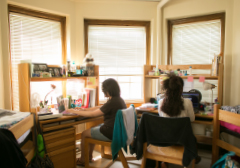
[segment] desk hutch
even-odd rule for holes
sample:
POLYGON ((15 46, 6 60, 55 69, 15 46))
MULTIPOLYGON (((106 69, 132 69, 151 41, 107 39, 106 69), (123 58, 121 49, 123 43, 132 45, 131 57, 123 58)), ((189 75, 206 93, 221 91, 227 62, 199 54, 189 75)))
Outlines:
MULTIPOLYGON (((86 129, 99 124, 103 122, 103 117, 94 117, 92 118, 79 120, 79 116, 64 116, 60 118, 42 121, 38 121, 43 132, 44 137, 47 150, 50 157, 54 164, 55 168, 76 168, 76 139, 81 139, 81 133, 76 135, 75 125, 86 123, 86 129)), ((18 65, 19 79, 19 108, 21 112, 36 112, 36 108, 31 108, 30 105, 31 96, 30 93, 30 83, 33 82, 56 81, 62 81, 62 91, 63 97, 66 97, 66 84, 68 79, 81 79, 85 81, 85 87, 91 87, 87 85, 87 80, 88 76, 74 77, 50 77, 46 78, 32 77, 30 75, 30 67, 28 63, 22 63, 18 65)), ((96 101, 95 106, 99 105, 98 92, 99 86, 99 66, 95 66, 95 71, 94 69, 95 76, 90 76, 96 78, 96 86, 93 87, 96 88, 96 101)))
MULTIPOLYGON (((149 102, 150 98, 154 96, 151 95, 152 79, 158 79, 162 76, 148 75, 149 71, 153 69, 157 65, 144 65, 143 80, 143 85, 144 103, 149 102)), ((218 80, 218 88, 217 86, 218 92, 218 100, 220 105, 222 105, 223 93, 222 95, 223 85, 223 64, 219 62, 218 76, 213 76, 210 74, 204 74, 192 75, 194 79, 199 79, 200 76, 204 76, 206 80, 218 80)), ((160 65, 159 64, 158 69, 165 70, 178 70, 176 69, 186 70, 191 66, 192 66, 192 69, 209 70, 211 71, 212 65, 210 64, 196 64, 196 65, 160 65)), ((195 114, 196 119, 193 123, 208 125, 213 125, 213 116, 207 115, 195 114)), ((197 139, 198 142, 208 144, 212 144, 212 137, 207 136, 203 135, 195 135, 197 139)), ((158 110, 154 110, 152 111, 147 111, 149 112, 158 114, 158 110)), ((189 77, 187 76, 180 76, 184 79, 186 79, 189 77)), ((139 110, 138 113, 142 113, 139 110)))

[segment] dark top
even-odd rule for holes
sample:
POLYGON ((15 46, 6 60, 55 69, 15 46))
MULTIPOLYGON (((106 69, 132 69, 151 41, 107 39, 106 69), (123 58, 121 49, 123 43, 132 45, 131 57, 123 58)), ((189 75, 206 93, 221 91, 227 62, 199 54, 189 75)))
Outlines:
POLYGON ((17 141, 12 132, 6 129, 0 129, 0 167, 3 168, 26 168, 27 160, 26 160, 24 155, 19 146, 17 141))
POLYGON ((100 128, 100 132, 105 136, 110 139, 112 139, 114 126, 115 118, 116 114, 119 109, 125 109, 127 108, 125 103, 123 99, 120 97, 113 97, 105 103, 100 109, 104 114, 104 123, 100 128))
POLYGON ((190 119, 189 117, 175 118, 171 118, 161 117, 154 115, 149 114, 147 113, 143 113, 139 125, 137 132, 137 134, 131 153, 136 153, 137 157, 137 159, 141 159, 143 152, 143 144, 146 142, 155 146, 163 146, 180 145, 184 146, 184 151, 183 155, 182 164, 187 167, 193 159, 197 157, 196 140, 192 130, 190 119))

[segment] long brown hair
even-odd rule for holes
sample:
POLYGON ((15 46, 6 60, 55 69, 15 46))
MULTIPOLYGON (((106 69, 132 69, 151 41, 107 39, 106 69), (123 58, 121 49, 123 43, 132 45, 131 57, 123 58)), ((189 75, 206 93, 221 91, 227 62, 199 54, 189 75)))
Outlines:
POLYGON ((182 78, 178 76, 177 77, 174 73, 170 73, 169 75, 168 73, 168 79, 164 80, 163 83, 163 88, 165 91, 165 97, 162 104, 161 108, 161 112, 162 111, 171 117, 178 116, 181 112, 181 110, 184 110, 183 99, 181 98, 182 96, 183 89, 184 83, 182 78))

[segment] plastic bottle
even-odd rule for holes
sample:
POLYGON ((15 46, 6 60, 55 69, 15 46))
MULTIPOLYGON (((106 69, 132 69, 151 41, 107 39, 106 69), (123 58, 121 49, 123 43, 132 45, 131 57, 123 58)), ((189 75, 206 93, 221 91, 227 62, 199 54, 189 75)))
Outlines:
POLYGON ((189 75, 192 75, 192 66, 189 66, 189 75))
POLYGON ((76 72, 76 68, 75 61, 73 61, 71 68, 71 72, 76 72))

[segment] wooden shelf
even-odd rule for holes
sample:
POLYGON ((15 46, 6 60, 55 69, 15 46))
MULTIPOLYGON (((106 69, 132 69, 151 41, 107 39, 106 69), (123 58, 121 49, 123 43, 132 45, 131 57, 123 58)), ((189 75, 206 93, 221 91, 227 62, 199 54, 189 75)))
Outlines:
POLYGON ((191 123, 203 124, 208 125, 213 125, 213 122, 211 121, 206 121, 196 120, 191 123))
POLYGON ((38 82, 47 81, 62 81, 70 79, 84 79, 85 80, 89 77, 98 77, 96 76, 82 76, 78 77, 49 77, 45 78, 35 77, 30 78, 30 81, 33 82, 37 82, 40 81, 38 82))
POLYGON ((212 140, 213 138, 208 136, 202 135, 195 135, 196 138, 198 143, 202 143, 212 145, 212 140))
POLYGON ((198 113, 194 115, 196 116, 195 117, 201 118, 212 119, 213 119, 213 115, 203 115, 198 113))
MULTIPOLYGON (((207 79, 212 80, 210 79, 214 80, 218 79, 218 76, 213 76, 206 74, 202 75, 192 75, 194 79, 199 79, 199 77, 204 76, 206 80, 207 79)), ((165 77, 166 75, 155 76, 153 75, 145 75, 146 78, 155 79, 162 77, 165 77)), ((181 78, 186 79, 190 76, 180 76, 181 78)))
POLYGON ((28 162, 29 163, 33 157, 35 153, 35 147, 32 141, 28 140, 30 141, 27 141, 21 149, 24 155, 28 162))

